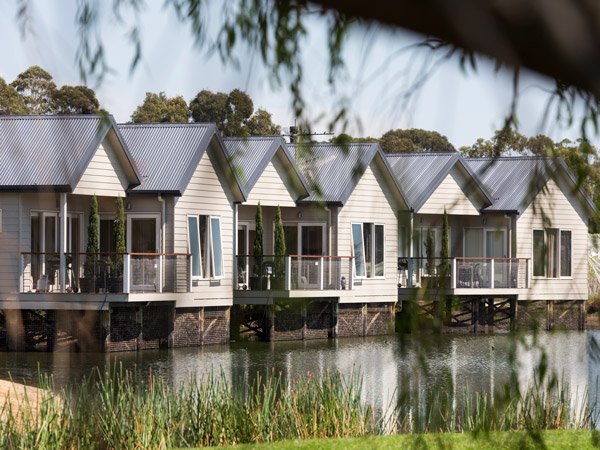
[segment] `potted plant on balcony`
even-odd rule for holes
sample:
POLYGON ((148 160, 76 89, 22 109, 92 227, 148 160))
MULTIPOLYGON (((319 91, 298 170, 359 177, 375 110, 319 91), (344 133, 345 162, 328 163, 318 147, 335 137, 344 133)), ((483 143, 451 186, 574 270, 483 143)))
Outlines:
POLYGON ((277 207, 275 219, 274 242, 274 252, 275 256, 274 263, 273 278, 271 282, 271 289, 278 290, 283 290, 285 287, 285 259, 286 249, 283 224, 282 222, 281 211, 279 205, 277 207))
POLYGON ((126 252, 125 239, 125 218, 122 198, 118 197, 115 204, 116 210, 116 216, 114 222, 113 234, 112 238, 114 251, 116 254, 111 256, 111 275, 108 281, 108 288, 109 292, 122 292, 123 288, 123 270, 124 258, 122 254, 126 252))
POLYGON ((255 237, 253 245, 253 253, 254 259, 252 276, 250 276, 249 282, 251 290, 258 290, 261 286, 262 265, 263 247, 263 235, 262 212, 260 202, 258 202, 255 220, 255 237))
POLYGON ((97 199, 94 194, 91 199, 90 204, 90 209, 87 232, 88 230, 86 253, 84 267, 84 278, 80 278, 80 287, 82 292, 94 292, 95 288, 97 259, 97 254, 99 250, 98 237, 98 223, 99 223, 97 199))

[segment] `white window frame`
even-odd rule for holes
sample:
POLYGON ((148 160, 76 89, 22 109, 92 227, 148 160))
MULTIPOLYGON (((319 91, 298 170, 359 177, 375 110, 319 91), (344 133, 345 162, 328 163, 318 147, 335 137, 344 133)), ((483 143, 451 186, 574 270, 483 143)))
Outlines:
POLYGON ((351 246, 352 254, 354 257, 353 272, 353 279, 367 279, 366 263, 364 241, 364 237, 363 222, 360 223, 351 223, 350 238, 351 236, 351 246), (355 225, 360 226, 360 232, 362 248, 362 259, 364 271, 364 275, 357 275, 357 260, 354 249, 355 248, 354 237, 354 231, 353 229, 355 225))
MULTIPOLYGON (((187 214, 186 217, 186 228, 187 252, 193 256, 191 247, 190 234, 189 222, 189 218, 192 217, 196 219, 196 231, 198 243, 199 275, 193 275, 193 267, 191 268, 192 276, 192 280, 195 281, 204 279, 203 275, 202 254, 200 242, 199 223, 199 214, 187 214)), ((194 262, 192 260, 192 265, 194 262)))
POLYGON ((531 233, 531 269, 532 279, 544 280, 542 279, 551 280, 556 280, 561 279, 566 280, 573 279, 573 230, 570 228, 547 228, 533 227, 531 233), (533 271, 534 265, 534 231, 543 231, 544 237, 544 249, 546 249, 547 243, 547 230, 557 230, 558 234, 557 245, 558 252, 557 259, 557 277, 548 277, 547 272, 546 261, 544 261, 545 269, 545 276, 535 276, 533 271), (570 276, 561 276, 561 244, 560 239, 562 231, 567 231, 571 233, 571 259, 570 276))
MULTIPOLYGON (((205 214, 186 214, 186 231, 187 251, 191 254, 191 249, 189 223, 189 218, 192 217, 196 218, 197 222, 197 230, 196 230, 198 241, 199 249, 200 275, 192 275, 192 281, 205 280, 220 280, 225 278, 225 255, 223 251, 223 240, 222 221, 220 216, 212 216, 205 214), (208 239, 206 252, 210 262, 211 274, 204 274, 201 242, 199 229, 200 221, 200 216, 204 216, 208 218, 208 239), (215 267, 213 245, 213 241, 212 220, 215 219, 219 221, 221 256, 221 275, 215 275, 215 267)), ((248 229, 246 229, 246 233, 248 233, 248 229)), ((243 224, 246 225, 245 221, 243 224)))
POLYGON ((155 253, 161 253, 161 248, 160 248, 162 240, 161 237, 161 213, 143 212, 137 212, 135 213, 126 213, 125 218, 127 225, 127 234, 126 243, 127 253, 131 253, 131 245, 132 241, 131 236, 132 228, 131 219, 155 219, 155 226, 156 230, 155 233, 156 237, 155 248, 155 253))
POLYGON ((211 261, 212 274, 213 275, 209 278, 217 280, 225 278, 225 267, 223 247, 223 238, 221 222, 221 218, 218 216, 209 216, 209 253, 211 261), (220 270, 221 274, 216 276, 215 254, 213 246, 213 228, 212 224, 213 220, 217 220, 219 227, 219 242, 221 259, 220 270))
MULTIPOLYGON (((385 224, 380 222, 363 222, 363 252, 364 250, 364 227, 365 223, 369 223, 373 225, 373 233, 372 237, 373 241, 371 256, 372 272, 373 276, 365 276, 365 278, 370 279, 385 279, 385 239, 386 235, 385 224), (376 240, 375 236, 376 234, 375 229, 378 225, 383 227, 383 275, 375 276, 375 269, 376 265, 375 261, 376 245, 376 240)), ((366 252, 365 255, 365 274, 369 273, 366 268, 366 252)))

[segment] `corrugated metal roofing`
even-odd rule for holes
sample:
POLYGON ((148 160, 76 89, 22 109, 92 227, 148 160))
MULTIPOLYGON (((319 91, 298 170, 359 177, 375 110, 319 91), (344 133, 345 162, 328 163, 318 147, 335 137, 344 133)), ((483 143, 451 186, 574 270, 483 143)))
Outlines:
POLYGON ((118 126, 144 180, 143 184, 134 188, 130 192, 161 193, 171 193, 179 195, 183 193, 190 179, 216 130, 215 124, 185 124, 124 124, 118 126))
POLYGON ((238 175, 243 186, 246 192, 249 193, 262 174, 265 168, 274 156, 277 150, 281 147, 295 170, 302 185, 308 192, 308 184, 301 172, 295 164, 294 159, 284 141, 280 136, 254 136, 250 137, 230 137, 222 139, 225 145, 226 153, 234 170, 238 175))
POLYGON ((346 144, 322 143, 288 145, 298 166, 307 179, 311 187, 311 195, 303 201, 312 201, 338 203, 345 203, 361 175, 380 149, 377 143, 367 143, 355 142, 346 144))
POLYGON ((411 207, 419 209, 435 189, 443 180, 450 170, 459 159, 459 155, 454 152, 425 152, 421 153, 410 153, 386 154, 387 160, 411 207))
POLYGON ((72 116, 0 116, 0 190, 32 190, 46 188, 69 192, 80 178, 96 150, 114 123, 112 116, 104 117, 93 115, 76 115, 72 116))
POLYGON ((492 194, 494 201, 493 205, 484 210, 488 211, 515 211, 522 213, 531 200, 545 184, 555 169, 555 166, 551 159, 542 157, 501 157, 499 158, 466 158, 467 163, 472 168, 492 194))

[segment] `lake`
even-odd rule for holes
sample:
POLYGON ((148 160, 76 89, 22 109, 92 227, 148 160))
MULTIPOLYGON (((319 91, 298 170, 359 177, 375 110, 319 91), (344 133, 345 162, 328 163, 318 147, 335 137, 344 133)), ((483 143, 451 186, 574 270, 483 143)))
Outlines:
MULTIPOLYGON (((277 342, 238 342, 194 348, 117 353, 19 353, 0 353, 0 376, 6 379, 9 375, 16 381, 36 384, 39 371, 54 375, 56 387, 77 382, 96 368, 103 370, 115 364, 121 364, 128 369, 135 369, 145 375, 150 373, 177 382, 184 382, 192 373, 201 375, 213 370, 222 370, 228 379, 238 383, 252 383, 257 374, 266 375, 272 370, 291 376, 325 370, 338 370, 347 375, 360 371, 363 381, 362 390, 364 399, 378 406, 386 406, 395 400, 395 393, 405 390, 413 394, 431 391, 449 390, 454 395, 460 396, 465 386, 472 392, 497 390, 507 381, 513 368, 518 367, 519 380, 522 388, 533 381, 533 374, 541 355, 539 349, 527 348, 533 339, 533 334, 523 335, 523 343, 517 345, 516 357, 512 363, 509 355, 513 341, 508 334, 474 334, 462 335, 444 334, 420 336, 403 335, 327 340, 277 342)), ((600 331, 539 333, 538 340, 547 353, 549 370, 568 382, 572 389, 581 392, 589 385, 591 396, 595 395, 597 378, 600 373, 600 359, 594 342, 600 339, 600 331)))

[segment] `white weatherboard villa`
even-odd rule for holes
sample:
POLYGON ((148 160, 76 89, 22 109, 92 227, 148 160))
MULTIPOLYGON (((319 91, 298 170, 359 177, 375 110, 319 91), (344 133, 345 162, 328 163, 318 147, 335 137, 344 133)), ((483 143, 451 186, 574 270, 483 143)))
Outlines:
POLYGON ((449 226, 449 279, 435 293, 462 299, 474 326, 494 323, 494 316, 526 320, 534 310, 544 311, 547 326, 583 327, 582 304, 587 298, 587 223, 597 212, 562 162, 541 158, 463 159, 457 153, 384 154, 377 143, 289 145, 279 137, 222 138, 214 124, 157 124, 117 125, 111 116, 0 116, 0 305, 6 321, 5 344, 10 349, 39 348, 40 321, 46 323, 44 345, 51 350, 58 331, 74 336, 80 347, 111 351, 198 345, 228 341, 230 334, 259 328, 267 339, 303 339, 382 334, 393 331, 396 302, 423 301, 432 296, 423 289, 440 264, 430 267, 424 243, 430 230, 435 240, 433 259, 440 257, 443 212, 447 211, 449 226), (114 246, 115 202, 121 196, 125 211, 126 252, 117 253, 114 246), (86 252, 92 195, 98 202, 98 251, 86 252), (281 209, 287 254, 274 255, 274 228, 276 207, 281 209), (255 217, 260 202, 264 235, 263 256, 254 255, 255 217), (279 275, 274 269, 280 262, 285 269, 279 275))

